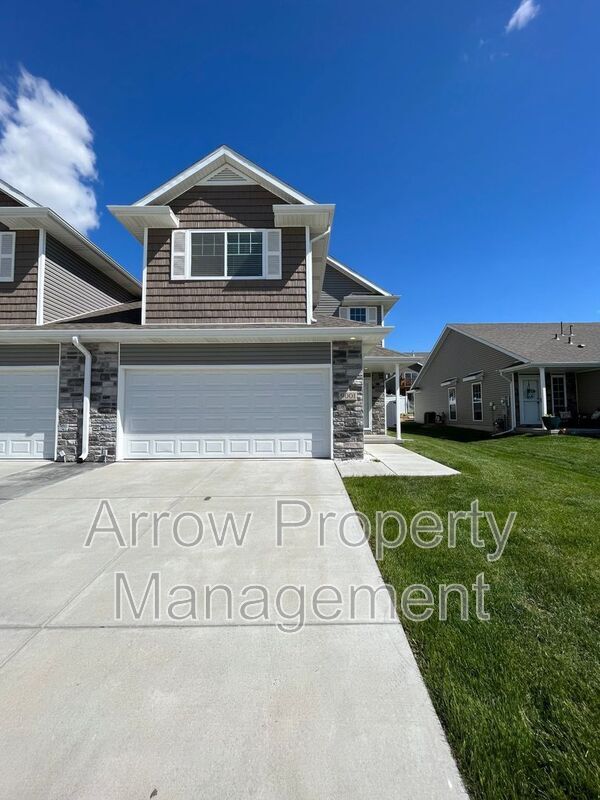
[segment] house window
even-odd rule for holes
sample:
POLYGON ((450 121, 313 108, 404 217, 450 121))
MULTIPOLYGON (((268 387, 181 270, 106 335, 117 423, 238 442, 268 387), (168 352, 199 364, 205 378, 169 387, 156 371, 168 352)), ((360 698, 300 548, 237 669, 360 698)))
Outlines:
POLYGON ((565 375, 551 375, 552 401, 552 409, 554 415, 558 416, 567 410, 566 388, 565 375))
POLYGON ((345 306, 341 305, 339 309, 339 317, 360 323, 365 323, 369 325, 378 325, 378 312, 376 306, 364 306, 360 307, 354 306, 345 306))
POLYGON ((456 387, 450 387, 448 390, 448 403, 449 421, 456 421, 457 419, 456 389, 456 387))
POLYGON ((483 419, 482 383, 478 382, 472 384, 472 405, 473 421, 482 421, 483 419))
POLYGON ((15 250, 15 232, 0 232, 0 281, 5 282, 10 282, 14 280, 15 250))
POLYGON ((172 277, 179 279, 232 279, 281 278, 281 232, 277 229, 265 231, 243 230, 219 231, 196 231, 174 230, 172 237, 172 277))
POLYGON ((367 311, 366 307, 349 307, 349 319, 352 321, 366 323, 367 321, 367 311))

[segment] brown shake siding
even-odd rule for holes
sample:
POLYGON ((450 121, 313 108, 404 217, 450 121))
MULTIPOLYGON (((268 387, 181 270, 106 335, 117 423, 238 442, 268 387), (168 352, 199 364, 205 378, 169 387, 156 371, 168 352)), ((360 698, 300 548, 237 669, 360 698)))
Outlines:
POLYGON ((37 311, 37 286, 38 230, 23 230, 16 232, 15 251, 15 265, 14 282, 0 282, 0 324, 25 325, 36 323, 37 311))
MULTIPOLYGON (((1 191, 0 192, 0 207, 20 207, 22 204, 16 200, 11 196, 1 191)), ((8 230, 7 226, 0 222, 0 230, 8 230)))
MULTIPOLYGON (((146 281, 146 323, 188 322, 205 323, 245 323, 306 322, 306 241, 304 228, 282 229, 282 278, 278 280, 208 280, 172 281, 170 275, 171 231, 155 229, 148 231, 148 255, 146 281)), ((171 203, 172 210, 179 216, 181 228, 274 228, 272 205, 282 203, 281 199, 261 187, 253 186, 201 186, 193 187, 171 203)))
POLYGON ((0 207, 19 207, 23 205, 11 196, 1 191, 0 192, 0 207))

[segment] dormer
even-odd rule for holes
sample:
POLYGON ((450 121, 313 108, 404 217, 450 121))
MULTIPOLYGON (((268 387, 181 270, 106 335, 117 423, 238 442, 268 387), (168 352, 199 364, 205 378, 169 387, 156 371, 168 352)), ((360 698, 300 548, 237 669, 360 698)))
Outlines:
POLYGON ((224 145, 129 206, 109 206, 110 211, 143 244, 144 294, 142 323, 234 323, 311 324, 324 277, 334 206, 318 204, 224 145))

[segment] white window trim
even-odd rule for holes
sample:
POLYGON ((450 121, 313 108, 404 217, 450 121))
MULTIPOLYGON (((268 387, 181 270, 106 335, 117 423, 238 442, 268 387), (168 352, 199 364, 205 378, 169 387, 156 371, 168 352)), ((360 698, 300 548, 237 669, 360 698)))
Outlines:
POLYGON ((484 422, 484 411, 483 392, 482 381, 476 381, 471 384, 471 393, 472 415, 473 422, 481 423, 484 422), (475 419, 475 404, 477 401, 481 406, 481 419, 475 419), (474 390, 476 386, 480 386, 480 400, 475 401, 474 396, 474 390))
POLYGON ((16 233, 13 231, 0 231, 0 237, 11 237, 12 241, 12 269, 10 277, 4 277, 0 276, 0 282, 5 283, 9 283, 14 282, 15 276, 15 261, 16 239, 16 233))
POLYGON ((555 377, 562 378, 563 382, 563 393, 564 407, 566 411, 568 406, 567 401, 567 390, 566 373, 551 373, 550 377, 552 409, 552 413, 556 415, 554 407, 554 388, 553 381, 555 377))
POLYGON ((448 388, 448 420, 451 422, 457 422, 457 397, 456 386, 452 386, 448 388), (452 391, 454 394, 454 401, 455 402, 451 403, 450 398, 450 394, 452 391), (451 409, 454 406, 454 418, 452 418, 451 409))
MULTIPOLYGON (((171 280, 178 281, 230 281, 234 280, 247 281, 270 280, 280 280, 281 277, 267 277, 268 251, 268 241, 267 234, 271 231, 280 229, 262 229, 246 228, 210 229, 186 229, 179 232, 184 232, 186 236, 185 257, 185 276, 174 276, 172 270, 172 247, 171 251, 171 280), (250 276, 235 276, 227 275, 227 237, 228 233, 262 233, 262 275, 250 276), (225 240, 224 246, 225 252, 225 274, 221 276, 191 276, 191 235, 196 233, 217 234, 224 234, 225 240)), ((280 256, 282 259, 281 250, 281 233, 280 236, 280 256)))

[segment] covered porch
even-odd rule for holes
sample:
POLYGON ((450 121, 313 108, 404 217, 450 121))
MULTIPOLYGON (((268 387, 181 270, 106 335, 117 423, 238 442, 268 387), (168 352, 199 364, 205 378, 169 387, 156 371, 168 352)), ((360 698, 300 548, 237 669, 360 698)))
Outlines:
POLYGON ((401 377, 404 371, 413 368, 419 369, 421 365, 415 361, 415 356, 386 348, 378 345, 365 354, 363 361, 364 385, 364 426, 365 442, 370 437, 385 437, 387 433, 386 396, 386 383, 390 377, 394 377, 395 417, 396 441, 402 441, 402 431, 401 396, 402 381, 401 377))
POLYGON ((581 430, 600 431, 600 364, 580 365, 534 365, 529 364, 516 366, 502 372, 511 382, 511 421, 513 429, 544 430, 542 417, 549 414, 561 418, 561 428, 569 430, 581 430))

